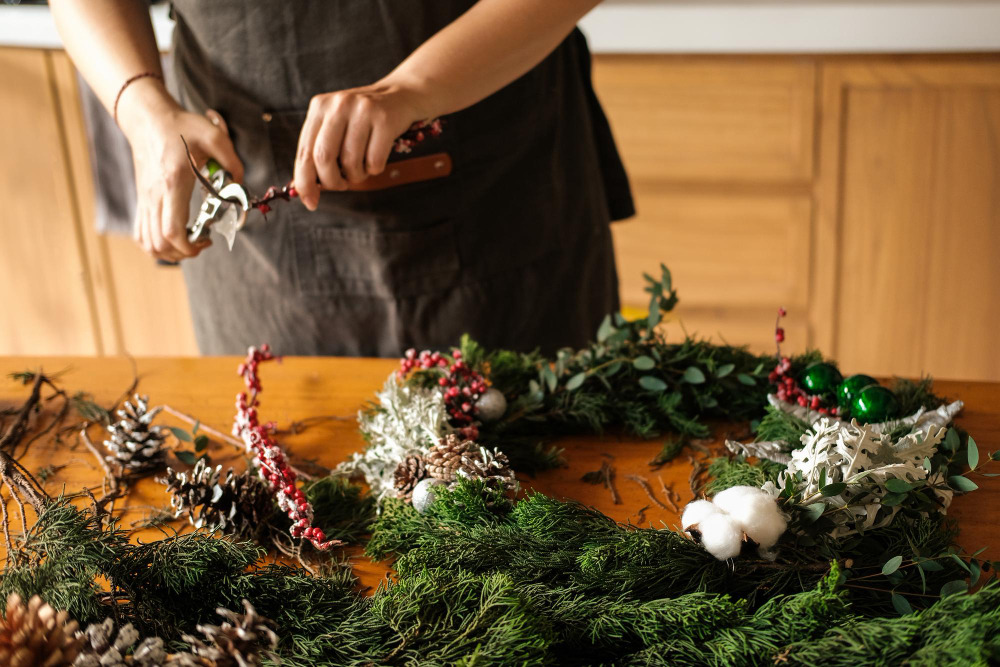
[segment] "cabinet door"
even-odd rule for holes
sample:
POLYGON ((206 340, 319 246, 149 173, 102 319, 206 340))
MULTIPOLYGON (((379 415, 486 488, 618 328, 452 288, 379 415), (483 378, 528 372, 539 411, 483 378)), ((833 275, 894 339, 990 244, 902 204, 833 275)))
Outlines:
POLYGON ((102 352, 101 335, 91 308, 94 298, 87 259, 80 246, 81 224, 79 203, 73 189, 66 158, 64 124, 59 109, 57 90, 51 85, 52 59, 46 51, 21 49, 0 49, 0 72, 2 76, 3 121, 0 126, 0 200, 3 204, 3 215, 0 219, 0 281, 4 294, 0 317, 0 354, 93 354, 102 352))
POLYGON ((883 60, 833 63, 823 67, 823 122, 815 255, 817 261, 812 318, 821 348, 840 359, 845 369, 881 374, 932 375, 964 379, 1000 380, 1000 352, 997 332, 1000 325, 1000 58, 883 60))

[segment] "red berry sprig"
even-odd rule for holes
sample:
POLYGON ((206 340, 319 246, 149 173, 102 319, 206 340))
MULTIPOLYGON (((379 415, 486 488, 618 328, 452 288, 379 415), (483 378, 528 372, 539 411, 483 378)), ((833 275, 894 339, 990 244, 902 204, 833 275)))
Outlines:
POLYGON ((839 409, 835 406, 830 407, 823 405, 823 399, 817 395, 810 395, 801 388, 791 373, 791 361, 789 357, 782 355, 780 345, 785 339, 785 331, 780 325, 781 319, 787 315, 787 311, 783 308, 779 308, 775 329, 775 338, 779 362, 769 374, 768 379, 771 384, 776 385, 775 393, 778 399, 811 409, 825 415, 839 415, 839 409))
POLYGON ((254 455, 254 464, 258 469, 258 473, 273 493, 280 508, 285 511, 293 523, 290 529, 291 537, 308 539, 316 548, 323 550, 342 543, 338 540, 327 540, 321 528, 312 525, 313 511, 303 492, 296 485, 296 474, 288 465, 284 451, 270 436, 276 426, 271 422, 260 424, 257 412, 259 404, 257 397, 262 389, 258 374, 258 366, 262 362, 281 358, 273 355, 268 345, 263 343, 260 348, 249 347, 247 358, 238 366, 238 374, 243 378, 247 391, 238 393, 236 400, 237 413, 234 421, 233 434, 242 439, 248 451, 254 455))
POLYGON ((445 404, 452 426, 456 427, 462 437, 475 440, 479 434, 476 416, 478 412, 477 401, 487 389, 487 383, 484 377, 472 368, 464 361, 460 350, 453 350, 450 358, 440 353, 427 350, 418 353, 411 347, 400 361, 400 368, 396 375, 402 380, 414 370, 430 371, 438 375, 437 382, 444 394, 445 404))
MULTIPOLYGON (((394 141, 392 150, 396 153, 404 154, 412 152, 414 146, 422 142, 427 138, 440 136, 443 131, 441 118, 436 118, 428 121, 419 121, 415 123, 402 135, 394 141)), ((298 196, 296 188, 290 183, 282 187, 269 186, 263 196, 253 198, 250 202, 250 207, 265 215, 271 211, 271 203, 277 200, 287 201, 298 196)))

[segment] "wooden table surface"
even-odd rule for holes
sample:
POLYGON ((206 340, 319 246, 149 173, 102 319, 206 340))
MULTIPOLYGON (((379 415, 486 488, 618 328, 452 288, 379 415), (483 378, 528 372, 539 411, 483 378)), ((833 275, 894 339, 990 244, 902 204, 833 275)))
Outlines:
MULTIPOLYGON (((261 366, 262 391, 260 412, 262 420, 276 421, 280 429, 307 417, 340 416, 280 439, 295 460, 312 459, 330 468, 365 446, 355 422, 358 409, 375 394, 397 363, 391 359, 285 358, 280 364, 270 363, 261 366)), ((658 489, 658 474, 680 494, 683 503, 690 500, 688 451, 655 472, 647 464, 658 451, 663 441, 643 441, 610 435, 561 440, 568 466, 539 474, 536 478, 521 477, 522 485, 556 497, 575 498, 620 521, 638 522, 640 509, 645 508, 645 524, 674 526, 680 519, 674 512, 656 507, 628 474, 645 476, 658 489), (622 504, 614 504, 608 490, 579 481, 584 472, 598 469, 608 459, 616 469, 616 484, 622 504)), ((243 385, 236 373, 237 357, 206 358, 144 358, 136 360, 140 393, 149 395, 152 405, 166 404, 228 434, 232 425, 235 397, 243 385)), ((59 384, 69 392, 88 391, 98 403, 109 405, 128 387, 133 377, 132 363, 125 358, 54 358, 4 357, 0 359, 0 409, 19 406, 31 389, 7 377, 15 371, 42 369, 49 374, 59 373, 59 384)), ((45 489, 52 495, 101 484, 102 471, 88 450, 72 437, 60 446, 45 438, 34 443, 21 461, 33 473, 52 465, 57 471, 46 478, 45 489)), ((1000 502, 1000 478, 975 478, 981 490, 955 499, 950 511, 963 529, 958 542, 968 550, 989 547, 982 557, 1000 560, 1000 523, 994 510, 1000 502)), ((937 393, 965 401, 966 406, 958 421, 978 441, 982 454, 1000 448, 1000 383, 937 381, 937 393)), ((121 521, 127 527, 169 505, 163 486, 147 477, 132 486, 121 521)), ((213 440, 209 450, 213 463, 243 467, 243 455, 229 444, 213 440)), ((359 555, 352 560, 363 585, 375 585, 386 572, 385 564, 372 563, 359 555)), ((161 533, 153 528, 136 532, 135 539, 156 539, 161 533)), ((164 413, 157 423, 188 426, 164 413)), ((96 427, 90 433, 97 443, 103 436, 96 427)), ((1000 464, 989 463, 992 472, 1000 472, 1000 464)), ((171 457, 174 468, 187 467, 171 457)), ((727 429, 720 426, 718 435, 723 438, 727 429)), ((171 445, 192 446, 171 440, 171 445)))

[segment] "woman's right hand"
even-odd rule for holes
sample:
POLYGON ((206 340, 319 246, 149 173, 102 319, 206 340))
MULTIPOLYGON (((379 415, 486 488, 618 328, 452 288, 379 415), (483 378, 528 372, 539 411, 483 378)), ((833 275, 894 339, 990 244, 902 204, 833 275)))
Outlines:
POLYGON ((190 199, 195 181, 181 137, 187 141, 196 164, 200 167, 213 157, 240 183, 244 177, 244 168, 228 135, 225 123, 217 112, 210 110, 203 116, 185 111, 172 99, 157 79, 145 79, 136 82, 124 92, 119 109, 119 122, 132 147, 137 193, 137 208, 133 237, 145 251, 159 259, 175 262, 185 258, 194 257, 212 243, 208 240, 193 244, 186 238, 190 199))

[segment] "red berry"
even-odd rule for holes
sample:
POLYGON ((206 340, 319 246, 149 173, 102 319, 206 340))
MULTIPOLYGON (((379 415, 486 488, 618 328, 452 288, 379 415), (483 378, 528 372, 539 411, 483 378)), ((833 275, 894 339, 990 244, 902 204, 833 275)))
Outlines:
POLYGON ((782 307, 779 307, 778 312, 779 317, 784 317, 788 314, 787 313, 786 309, 782 307))

